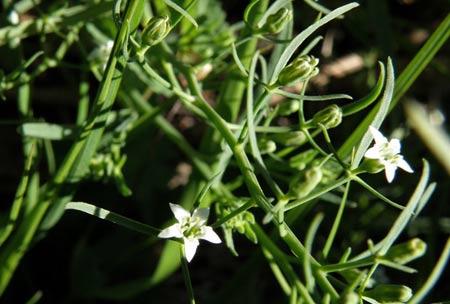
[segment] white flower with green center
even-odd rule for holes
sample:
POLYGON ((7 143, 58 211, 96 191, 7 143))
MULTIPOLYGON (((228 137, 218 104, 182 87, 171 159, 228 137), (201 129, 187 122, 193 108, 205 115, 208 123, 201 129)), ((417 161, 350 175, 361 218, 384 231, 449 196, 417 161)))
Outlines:
POLYGON ((384 167, 386 177, 389 184, 394 178, 397 168, 401 168, 407 172, 412 173, 413 171, 409 164, 405 161, 400 153, 401 145, 398 139, 394 138, 389 141, 384 137, 382 133, 372 126, 370 126, 369 129, 373 137, 375 142, 374 146, 367 150, 364 156, 370 159, 375 159, 379 161, 384 167))
POLYGON ((199 244, 199 239, 203 239, 216 244, 221 243, 221 240, 218 235, 214 232, 212 228, 205 225, 209 216, 209 208, 198 208, 193 211, 192 216, 189 212, 179 205, 169 203, 170 208, 178 222, 166 228, 159 233, 157 237, 164 238, 183 238, 185 255, 188 262, 190 262, 194 256, 199 244))

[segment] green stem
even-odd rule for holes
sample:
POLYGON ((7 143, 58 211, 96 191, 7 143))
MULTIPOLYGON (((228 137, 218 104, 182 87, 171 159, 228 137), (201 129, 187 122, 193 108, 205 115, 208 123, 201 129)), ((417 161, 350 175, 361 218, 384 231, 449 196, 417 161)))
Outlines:
POLYGON ((187 289, 189 299, 189 303, 191 304, 195 304, 195 300, 194 293, 190 276, 189 272, 188 263, 185 257, 183 250, 184 246, 180 245, 180 255, 182 270, 183 275, 185 284, 187 289))
POLYGON ((325 259, 327 258, 330 250, 338 230, 342 217, 345 207, 350 187, 350 181, 348 181, 346 185, 344 193, 337 213, 330 232, 328 236, 324 247, 322 251, 322 254, 325 259))

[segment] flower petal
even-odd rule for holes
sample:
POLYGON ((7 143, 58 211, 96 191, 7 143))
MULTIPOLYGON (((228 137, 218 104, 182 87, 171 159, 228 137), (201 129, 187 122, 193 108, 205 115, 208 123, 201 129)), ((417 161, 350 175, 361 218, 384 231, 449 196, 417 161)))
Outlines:
POLYGON ((203 233, 200 237, 200 239, 203 239, 216 244, 221 243, 221 239, 220 238, 217 234, 211 227, 207 226, 206 226, 204 227, 203 228, 203 233))
POLYGON ((366 158, 373 159, 380 159, 381 157, 378 147, 375 146, 369 149, 368 149, 364 155, 366 158))
POLYGON ((207 222, 209 215, 210 209, 208 208, 198 208, 194 210, 192 217, 196 217, 200 219, 200 223, 203 224, 207 222))
POLYGON ((158 235, 159 238, 181 238, 183 235, 181 231, 181 228, 179 223, 176 223, 162 230, 158 235))
POLYGON ((386 137, 384 137, 382 133, 374 127, 372 126, 370 126, 369 129, 374 139, 376 144, 380 145, 388 142, 386 137))
POLYGON ((394 138, 390 140, 388 145, 390 149, 391 149, 394 154, 398 154, 400 153, 401 147, 400 141, 401 140, 394 138))
POLYGON ((402 158, 400 159, 396 162, 396 164, 397 166, 407 172, 411 173, 415 172, 413 170, 407 162, 402 158))
POLYGON ((198 247, 199 243, 198 239, 193 238, 195 239, 184 238, 184 246, 185 256, 188 262, 190 262, 194 256, 198 247))
POLYGON ((180 205, 169 203, 171 210, 178 222, 181 222, 182 220, 191 216, 189 212, 187 211, 182 207, 180 205))
POLYGON ((385 166, 385 173, 387 181, 390 183, 392 182, 395 176, 395 174, 397 167, 396 165, 388 163, 386 163, 385 166))

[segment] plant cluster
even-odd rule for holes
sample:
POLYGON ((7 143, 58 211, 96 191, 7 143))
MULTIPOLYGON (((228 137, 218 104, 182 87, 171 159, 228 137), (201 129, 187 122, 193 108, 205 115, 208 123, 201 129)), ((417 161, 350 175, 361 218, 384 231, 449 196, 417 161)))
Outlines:
MULTIPOLYGON (((23 256, 35 242, 57 223, 68 210, 77 210, 147 235, 159 244, 170 238, 162 250, 158 266, 158 283, 168 277, 181 265, 190 303, 195 303, 194 289, 189 271, 189 262, 193 262, 201 239, 227 248, 238 259, 240 249, 237 238, 250 241, 255 251, 260 252, 289 303, 419 303, 427 295, 443 268, 450 252, 449 242, 428 281, 416 290, 376 275, 381 268, 391 268, 398 272, 411 274, 417 271, 407 264, 425 254, 427 245, 418 238, 399 241, 399 237, 409 222, 418 216, 432 194, 436 184, 429 181, 429 165, 425 159, 422 164, 408 164, 408 150, 403 157, 399 138, 388 139, 381 133, 383 121, 424 66, 411 65, 396 82, 391 58, 379 63, 379 76, 373 89, 357 101, 347 94, 313 95, 308 90, 310 83, 320 73, 321 65, 315 50, 322 40, 317 31, 348 13, 357 14, 358 3, 350 3, 330 11, 312 0, 310 4, 317 14, 316 20, 298 34, 293 33, 293 8, 290 0, 253 0, 247 5, 241 22, 228 24, 219 1, 124 0, 108 1, 89 1, 71 6, 51 7, 52 13, 41 18, 25 19, 25 13, 35 6, 35 1, 22 0, 7 7, 8 24, 0 28, 0 46, 8 46, 18 58, 18 65, 0 73, 0 95, 5 96, 9 90, 18 90, 17 106, 21 116, 19 131, 22 137, 25 166, 15 198, 0 227, 0 295, 4 292, 23 256), (183 153, 195 170, 185 187, 185 194, 176 202, 165 201, 158 209, 171 209, 176 220, 163 225, 140 222, 96 206, 97 202, 77 202, 76 189, 86 181, 113 183, 124 198, 134 194, 123 172, 130 160, 125 151, 128 143, 146 128, 152 123, 183 153), (34 117, 29 91, 34 80, 47 71, 65 66, 64 57, 75 48, 81 53, 79 95, 75 122, 69 126, 39 120, 34 117), (349 208, 358 208, 358 203, 351 202, 353 187, 361 187, 371 196, 373 204, 384 204, 399 213, 379 241, 365 240, 356 248, 342 248, 336 240, 349 208), (389 184, 401 183, 403 176, 395 176, 398 168, 415 175, 418 183, 407 201, 397 202, 371 184, 368 177, 383 171, 389 184), (200 147, 196 147, 167 118, 168 108, 179 103, 202 127, 203 137, 200 147), (363 111, 369 112, 351 134, 338 135, 347 139, 341 144, 334 139, 341 126, 363 111), (20 44, 35 34, 40 36, 43 49, 29 56, 20 44), (46 36, 57 35, 60 45, 51 51, 45 50, 46 36), (94 99, 90 98, 88 74, 100 81, 94 99), (59 142, 70 143, 70 148, 55 156, 54 147, 59 142), (316 239, 319 228, 327 232, 320 244, 316 239), (39 163, 47 164, 47 173, 40 178, 39 163), (320 224, 326 218, 331 219, 331 225, 320 224)), ((427 63, 443 43, 441 38, 448 29, 448 21, 430 39, 430 45, 417 55, 427 63)), ((198 249, 206 254, 211 244, 205 243, 198 249)))

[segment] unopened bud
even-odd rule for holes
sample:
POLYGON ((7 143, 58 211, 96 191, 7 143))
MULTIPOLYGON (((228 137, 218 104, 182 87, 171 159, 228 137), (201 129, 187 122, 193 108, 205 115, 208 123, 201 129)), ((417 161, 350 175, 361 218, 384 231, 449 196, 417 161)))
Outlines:
POLYGON ((295 168, 299 170, 303 170, 310 163, 314 160, 318 153, 318 151, 314 149, 310 149, 305 151, 304 151, 293 157, 289 160, 290 165, 295 168))
POLYGON ((323 174, 319 167, 313 167, 304 172, 298 177, 293 180, 290 184, 289 191, 290 193, 298 198, 306 197, 311 191, 315 189, 320 182, 322 178, 323 174))
POLYGON ((358 294, 356 292, 352 291, 348 292, 346 292, 342 295, 341 296, 339 300, 339 304, 356 304, 360 303, 358 294))
POLYGON ((297 100, 289 100, 280 104, 278 110, 278 114, 281 116, 287 116, 298 111, 300 107, 300 102, 297 100))
POLYGON ((292 11, 286 8, 281 8, 275 13, 268 16, 266 21, 262 27, 261 26, 261 31, 264 33, 271 34, 273 35, 279 33, 292 18, 292 11))
POLYGON ((270 136, 271 139, 280 144, 288 146, 298 146, 302 144, 307 140, 306 136, 303 132, 299 131, 295 131, 293 132, 279 133, 275 133, 270 136))
POLYGON ((399 244, 391 247, 388 251, 383 258, 390 261, 400 264, 404 264, 408 263, 413 260, 422 256, 423 256, 426 251, 427 246, 425 242, 418 238, 414 238, 404 243, 399 244))
POLYGON ((278 85, 286 85, 293 82, 308 79, 317 75, 319 71, 317 67, 319 60, 312 56, 306 55, 302 55, 297 57, 294 61, 285 67, 280 73, 278 79, 278 85))
POLYGON ((381 284, 371 290, 365 291, 364 296, 371 298, 377 301, 382 303, 391 302, 397 302, 404 303, 408 301, 412 296, 412 290, 408 287, 403 285, 381 284))
POLYGON ((15 9, 11 10, 7 16, 7 18, 8 22, 12 25, 18 25, 20 23, 20 19, 19 15, 15 9))
POLYGON ((163 17, 152 17, 147 23, 143 31, 142 36, 142 42, 148 46, 152 46, 162 41, 167 35, 170 31, 171 27, 170 28, 169 17, 167 16, 163 17))
POLYGON ((328 129, 333 128, 339 125, 342 121, 342 111, 340 107, 334 104, 325 108, 318 112, 313 116, 312 123, 314 125, 322 124, 323 125, 328 129))
POLYGON ((272 153, 276 151, 276 144, 274 141, 266 139, 267 138, 263 138, 258 141, 258 147, 260 151, 261 155, 262 154, 272 153))

